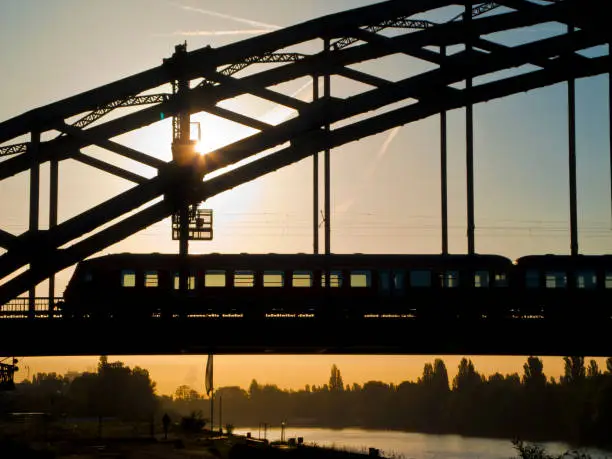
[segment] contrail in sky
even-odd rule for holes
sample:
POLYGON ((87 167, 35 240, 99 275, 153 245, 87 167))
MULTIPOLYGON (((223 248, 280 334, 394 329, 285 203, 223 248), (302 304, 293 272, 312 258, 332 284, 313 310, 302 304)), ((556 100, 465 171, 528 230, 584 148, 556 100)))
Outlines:
POLYGON ((226 14, 204 9, 193 7, 172 2, 169 2, 170 4, 178 7, 184 10, 217 17, 231 20, 249 25, 255 27, 265 28, 267 31, 276 30, 281 28, 281 26, 269 24, 257 21, 226 14))
POLYGON ((270 29, 245 29, 243 30, 202 31, 177 31, 169 33, 161 34, 157 34, 157 36, 211 36, 234 35, 243 35, 258 34, 270 32, 270 29))
POLYGON ((397 127, 392 129, 379 150, 375 158, 373 163, 371 164, 366 172, 366 177, 370 177, 373 173, 376 167, 376 165, 379 161, 386 153, 390 145, 394 138, 398 133, 401 127, 397 127))
MULTIPOLYGON (((390 131, 389 134, 381 146, 376 155, 373 162, 370 165, 366 171, 365 176, 366 180, 370 178, 374 172, 377 164, 380 160, 386 153, 391 143, 400 130, 402 126, 398 126, 390 131)), ((339 205, 335 206, 337 211, 344 213, 348 211, 352 207, 355 201, 352 197, 348 200, 339 205)), ((361 187, 356 191, 360 191, 367 185, 365 180, 361 182, 361 187)))

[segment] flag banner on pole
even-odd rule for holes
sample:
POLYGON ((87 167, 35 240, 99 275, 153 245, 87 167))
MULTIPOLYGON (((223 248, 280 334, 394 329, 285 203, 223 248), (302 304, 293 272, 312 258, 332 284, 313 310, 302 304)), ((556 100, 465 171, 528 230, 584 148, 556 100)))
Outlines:
POLYGON ((210 393, 213 389, 213 355, 209 353, 206 367, 205 380, 205 386, 207 395, 211 394, 210 393))

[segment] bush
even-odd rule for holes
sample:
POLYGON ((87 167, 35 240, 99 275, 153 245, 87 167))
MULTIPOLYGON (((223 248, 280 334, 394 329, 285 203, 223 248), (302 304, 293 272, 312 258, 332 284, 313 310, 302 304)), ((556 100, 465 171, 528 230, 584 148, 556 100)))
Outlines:
POLYGON ((192 411, 189 416, 185 416, 181 418, 180 426, 183 431, 187 433, 197 433, 202 431, 208 420, 203 417, 202 411, 198 410, 199 411, 192 411))

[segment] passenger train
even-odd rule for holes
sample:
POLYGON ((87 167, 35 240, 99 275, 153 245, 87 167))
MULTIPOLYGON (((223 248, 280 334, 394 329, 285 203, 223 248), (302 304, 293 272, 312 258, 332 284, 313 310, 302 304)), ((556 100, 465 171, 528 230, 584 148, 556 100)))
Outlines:
POLYGON ((216 254, 180 256, 175 254, 115 254, 89 259, 79 263, 66 289, 61 310, 64 318, 101 317, 107 318, 150 317, 205 317, 267 319, 279 318, 332 319, 421 318, 500 318, 522 316, 561 317, 578 308, 585 314, 609 318, 612 314, 612 255, 593 256, 531 255, 513 261, 500 255, 396 255, 344 254, 321 255, 301 254, 216 254))

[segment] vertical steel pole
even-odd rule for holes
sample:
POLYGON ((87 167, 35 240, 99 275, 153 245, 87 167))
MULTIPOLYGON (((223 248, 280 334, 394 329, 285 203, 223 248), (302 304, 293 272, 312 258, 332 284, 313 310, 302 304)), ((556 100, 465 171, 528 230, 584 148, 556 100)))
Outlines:
MULTIPOLYGON (((570 204, 570 248, 572 256, 578 255, 577 212, 577 199, 576 176, 576 143, 575 120, 575 78, 568 78, 568 123, 569 157, 569 182, 570 204)), ((571 35, 574 31, 574 25, 568 25, 568 33, 571 35)))
MULTIPOLYGON (((442 235, 442 254, 448 254, 448 223, 447 200, 447 114, 445 110, 440 113, 441 146, 441 213, 442 235)), ((441 45, 440 50, 441 57, 446 55, 446 47, 441 45)))
MULTIPOLYGON (((29 145, 30 173, 30 192, 29 215, 29 231, 30 235, 34 235, 39 230, 39 184, 40 166, 38 158, 38 154, 40 142, 40 132, 36 131, 31 131, 31 141, 29 145)), ((35 308, 36 286, 34 285, 29 288, 28 314, 30 318, 34 316, 35 308)), ((30 270, 34 271, 38 260, 33 259, 30 265, 30 270)))
POLYGON ((467 198, 467 222, 468 254, 475 254, 475 239, 474 206, 474 182, 473 159, 473 109, 471 99, 472 79, 471 74, 472 36, 471 38, 472 6, 472 1, 467 1, 464 14, 464 20, 466 24, 466 56, 468 72, 468 77, 466 81, 466 160, 467 198))
MULTIPOLYGON (((609 45, 609 109, 609 126, 610 148, 609 154, 610 158, 610 188, 611 218, 612 218, 612 41, 610 41, 609 45)), ((611 223, 612 226, 612 219, 611 223)))
MULTIPOLYGON (((319 231, 318 227, 319 211, 319 162, 318 153, 316 150, 313 155, 313 254, 319 254, 319 231)), ((318 75, 313 75, 313 102, 319 100, 319 80, 318 75)))
MULTIPOLYGON (((57 159, 52 159, 50 162, 50 184, 49 207, 49 229, 51 229, 57 225, 58 217, 58 192, 59 170, 59 164, 57 159)), ((53 299, 55 296, 55 276, 53 273, 49 278, 48 282, 49 290, 49 314, 52 314, 53 299)))
MULTIPOLYGON (((330 150, 328 145, 324 151, 324 159, 325 203, 325 254, 331 254, 331 224, 330 183, 331 178, 330 167, 330 150)), ((330 101, 331 91, 330 84, 331 84, 329 71, 330 57, 330 39, 325 37, 324 44, 324 51, 327 58, 326 60, 327 66, 324 77, 324 97, 327 103, 330 101)), ((326 133, 330 133, 330 126, 328 122, 324 128, 326 133)))
MULTIPOLYGON (((187 201, 186 193, 182 193, 183 202, 181 204, 179 212, 179 223, 180 227, 179 234, 179 256, 180 260, 179 277, 179 292, 186 293, 188 289, 188 260, 189 238, 189 205, 187 201)), ((181 109, 178 114, 178 138, 173 140, 182 146, 190 143, 190 113, 185 107, 186 98, 189 90, 189 80, 182 76, 177 79, 177 92, 181 105, 181 109)), ((178 59, 182 65, 186 52, 186 44, 177 49, 178 59)), ((179 65, 181 69, 184 67, 179 65)))

